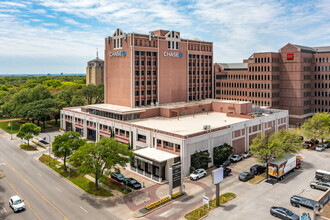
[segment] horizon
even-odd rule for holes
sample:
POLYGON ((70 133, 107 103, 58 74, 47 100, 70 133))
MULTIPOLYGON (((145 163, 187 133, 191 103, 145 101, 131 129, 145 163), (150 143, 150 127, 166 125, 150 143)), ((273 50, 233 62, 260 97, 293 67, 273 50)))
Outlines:
POLYGON ((258 52, 276 52, 288 43, 313 47, 330 45, 330 5, 326 0, 289 2, 274 0, 261 0, 257 2, 250 0, 242 0, 210 1, 206 4, 203 0, 187 1, 151 1, 147 2, 139 1, 130 1, 126 2, 101 0, 34 0, 30 1, 20 0, 0 2, 0 27, 2 31, 0 35, 0 74, 33 74, 62 73, 84 73, 88 61, 94 59, 98 48, 100 58, 104 60, 104 38, 112 35, 116 28, 120 28, 127 33, 138 33, 145 34, 157 29, 174 30, 180 32, 182 38, 191 39, 198 38, 204 41, 213 42, 213 61, 219 63, 241 63, 252 54, 258 52))

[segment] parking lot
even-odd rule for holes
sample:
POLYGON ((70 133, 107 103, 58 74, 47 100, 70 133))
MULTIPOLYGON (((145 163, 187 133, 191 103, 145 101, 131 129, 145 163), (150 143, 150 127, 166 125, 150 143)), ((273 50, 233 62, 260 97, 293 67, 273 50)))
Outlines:
MULTIPOLYGON (((231 187, 226 187, 223 189, 227 192, 234 192, 238 197, 221 207, 213 211, 208 215, 207 219, 217 219, 221 216, 222 219, 272 219, 276 219, 270 215, 269 210, 271 206, 279 206, 287 208, 299 215, 299 209, 290 205, 290 197, 293 195, 297 195, 316 200, 323 194, 323 191, 312 189, 309 187, 310 182, 315 180, 315 170, 319 169, 330 170, 330 148, 322 152, 303 150, 298 154, 302 156, 302 167, 294 172, 288 174, 285 179, 273 185, 264 181, 256 185, 252 184, 248 182, 235 184, 231 187)), ((246 160, 230 166, 236 171, 248 170, 250 166, 244 164, 249 160, 246 160)))

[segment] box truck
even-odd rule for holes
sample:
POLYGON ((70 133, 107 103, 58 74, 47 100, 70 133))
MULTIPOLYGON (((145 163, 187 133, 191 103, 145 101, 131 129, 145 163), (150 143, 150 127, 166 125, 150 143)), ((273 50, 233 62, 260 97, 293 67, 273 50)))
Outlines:
POLYGON ((300 160, 295 157, 297 156, 289 153, 285 153, 283 156, 276 158, 272 160, 267 163, 268 173, 268 175, 275 178, 279 180, 283 179, 285 175, 286 174, 291 171, 292 171, 296 168, 299 168, 300 166, 300 160))

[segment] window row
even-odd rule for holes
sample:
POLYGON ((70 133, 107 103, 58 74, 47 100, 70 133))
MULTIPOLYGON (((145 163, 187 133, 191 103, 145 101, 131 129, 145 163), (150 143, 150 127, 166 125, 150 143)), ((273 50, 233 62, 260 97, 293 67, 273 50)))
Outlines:
MULTIPOLYGON (((155 61, 147 60, 147 66, 151 66, 151 62, 153 66, 156 66, 157 65, 157 61, 153 60, 155 61)), ((140 63, 139 60, 135 60, 135 65, 138 66, 141 62, 141 66, 145 66, 145 61, 143 60, 142 59, 140 63)))
MULTIPOLYGON (((328 88, 328 83, 314 83, 314 88, 328 88)), ((330 87, 330 82, 329 84, 329 89, 330 87)))
POLYGON ((143 51, 135 51, 135 55, 137 56, 141 55, 142 56, 146 56, 144 55, 148 56, 151 56, 156 57, 157 56, 157 52, 143 51))
MULTIPOLYGON (((263 89, 270 89, 270 84, 261 84, 251 83, 253 84, 249 83, 250 84, 244 83, 221 83, 221 87, 236 88, 246 88, 263 89)), ((220 86, 220 82, 219 84, 217 81, 216 86, 220 86)), ((277 85, 279 84, 274 84, 277 85)))
POLYGON ((328 100, 314 100, 314 104, 317 105, 329 106, 327 105, 329 104, 330 106, 330 100, 328 103, 328 100))
POLYGON ((315 58, 315 63, 328 63, 328 57, 324 58, 325 57, 321 58, 315 58))
MULTIPOLYGON (((191 91, 195 92, 195 91, 199 92, 200 90, 203 91, 204 91, 204 87, 201 87, 201 90, 200 87, 195 88, 197 87, 192 87, 194 88, 189 88, 189 92, 193 92, 191 91)), ((205 87, 205 91, 207 92, 208 90, 212 90, 208 88, 212 88, 210 87, 205 87)))
POLYGON ((135 46, 151 47, 152 47, 156 48, 157 46, 157 41, 155 40, 152 41, 139 39, 135 39, 135 46))
MULTIPOLYGON (((199 97, 200 96, 189 96, 189 101, 195 101, 200 100, 199 97)), ((201 96, 201 100, 202 99, 212 98, 212 96, 210 92, 209 94, 205 94, 205 97, 203 93, 201 96)))
MULTIPOLYGON (((189 75, 196 75, 196 71, 198 76, 199 74, 200 76, 200 71, 198 70, 199 71, 192 70, 194 71, 189 70, 189 75)), ((211 71, 205 71, 205 75, 209 75, 210 74, 211 76, 211 71)), ((204 71, 201 71, 201 75, 204 75, 204 71)))
MULTIPOLYGON (((135 76, 139 76, 141 73, 141 76, 145 76, 145 71, 143 70, 140 71, 136 70, 135 72, 135 76)), ((147 75, 150 76, 151 76, 151 70, 147 70, 147 75)), ((152 75, 155 76, 157 75, 157 71, 155 70, 154 70, 152 75)))
POLYGON ((195 82, 199 83, 202 82, 200 83, 205 83, 203 82, 207 83, 207 82, 211 83, 213 81, 210 79, 205 79, 205 80, 204 82, 204 79, 198 80, 200 79, 195 80, 197 79, 189 79, 189 83, 191 84, 192 83, 197 83, 195 82))
MULTIPOLYGON (((142 81, 136 80, 135 82, 135 86, 140 86, 138 85, 145 86, 145 80, 140 80, 142 81)), ((156 86, 157 85, 157 81, 155 80, 154 79, 152 84, 151 80, 147 80, 147 85, 149 86, 153 85, 156 86)))
POLYGON ((318 108, 314 108, 314 112, 330 112, 330 108, 328 109, 320 108, 322 109, 318 108))
MULTIPOLYGON (((200 62, 189 62, 189 67, 193 66, 193 67, 197 66, 198 68, 200 66, 200 62)), ((207 63, 206 61, 205 66, 205 67, 211 67, 212 65, 211 61, 210 63, 207 63)), ((203 67, 204 65, 203 61, 202 63, 201 61, 201 67, 203 67)))
POLYGON ((329 94, 328 93, 328 92, 315 91, 314 94, 315 97, 328 97, 328 95, 329 95, 330 98, 330 91, 329 94))
POLYGON ((328 69, 328 66, 315 66, 314 71, 330 71, 330 65, 328 69))
POLYGON ((178 41, 174 42, 176 41, 168 41, 168 49, 177 49, 175 50, 179 49, 179 42, 178 41))
POLYGON ((152 99, 154 100, 149 99, 148 100, 144 101, 146 100, 141 100, 141 102, 139 101, 135 101, 135 105, 136 107, 140 106, 151 105, 156 105, 157 103, 157 99, 152 99))
POLYGON ((188 50, 203 51, 207 51, 212 52, 212 46, 206 46, 197 44, 199 45, 191 44, 189 44, 188 46, 188 50))
MULTIPOLYGON (((141 93, 141 96, 144 96, 145 95, 145 91, 143 89, 140 93, 140 91, 135 91, 135 96, 139 96, 141 93)), ((147 94, 146 92, 147 95, 151 95, 151 90, 147 90, 147 94)), ((155 95, 157 94, 157 91, 155 90, 154 89, 152 94, 155 95)))
POLYGON ((124 38, 116 38, 118 39, 113 39, 113 44, 114 48, 122 48, 122 39, 124 38))
POLYGON ((199 59, 201 56, 201 59, 212 59, 212 56, 208 55, 201 55, 189 54, 189 58, 195 58, 199 59))
POLYGON ((314 75, 314 79, 317 80, 328 80, 329 79, 330 81, 330 76, 329 74, 329 78, 327 74, 323 75, 314 75))
MULTIPOLYGON (((255 58, 255 63, 270 63, 270 57, 258 57, 260 58, 255 58)), ((273 58, 271 59, 273 63, 279 63, 280 59, 278 58, 273 58)))

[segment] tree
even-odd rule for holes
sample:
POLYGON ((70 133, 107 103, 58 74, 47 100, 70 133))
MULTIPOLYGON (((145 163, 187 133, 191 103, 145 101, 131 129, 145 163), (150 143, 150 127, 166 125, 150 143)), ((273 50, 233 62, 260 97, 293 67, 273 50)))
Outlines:
POLYGON ((86 98, 87 102, 90 106, 91 103, 92 105, 93 99, 97 93, 97 87, 95 86, 96 85, 90 84, 88 85, 84 87, 83 87, 81 91, 83 96, 86 98))
POLYGON ((101 84, 97 86, 97 93, 95 95, 95 104, 102 103, 104 102, 104 84, 101 84))
POLYGON ((321 139, 322 141, 326 138, 330 136, 330 115, 327 111, 322 113, 317 113, 311 118, 306 120, 301 127, 304 136, 310 139, 321 139))
POLYGON ((283 153, 296 153, 302 149, 302 144, 303 140, 301 136, 297 134, 296 130, 288 130, 282 129, 274 134, 274 141, 278 141, 278 144, 283 153))
POLYGON ((219 165, 221 164, 228 159, 231 154, 232 154, 233 148, 232 146, 226 143, 223 144, 223 145, 216 147, 213 150, 213 157, 214 165, 219 165))
POLYGON ((56 157, 62 157, 64 161, 64 170, 66 170, 66 158, 70 155, 71 155, 73 151, 77 150, 86 143, 86 140, 82 139, 80 139, 80 135, 78 132, 70 131, 69 131, 65 133, 66 134, 56 136, 52 144, 52 151, 56 157))
POLYGON ((96 143, 87 143, 78 149, 72 156, 69 160, 82 165, 78 167, 79 172, 84 173, 82 174, 93 173, 95 176, 95 189, 98 190, 98 180, 105 174, 110 174, 111 170, 115 168, 117 170, 116 166, 118 165, 124 168, 134 155, 132 151, 128 149, 128 146, 118 142, 113 138, 103 138, 102 136, 100 141, 96 143))
POLYGON ((192 155, 191 156, 191 167, 194 167, 195 169, 202 168, 207 169, 208 167, 208 163, 212 162, 211 161, 210 155, 208 151, 203 151, 197 152, 196 150, 196 153, 192 155))
POLYGON ((252 144, 250 145, 250 149, 252 153, 256 156, 257 156, 257 160, 262 163, 266 163, 270 160, 275 157, 281 156, 283 153, 278 140, 275 136, 277 134, 273 133, 271 136, 260 134, 262 133, 258 133, 258 135, 252 140, 252 144))
POLYGON ((33 138, 33 136, 36 136, 40 134, 41 128, 36 125, 32 123, 26 123, 22 125, 21 125, 17 134, 17 137, 24 139, 28 141, 28 147, 29 145, 29 140, 33 138))

